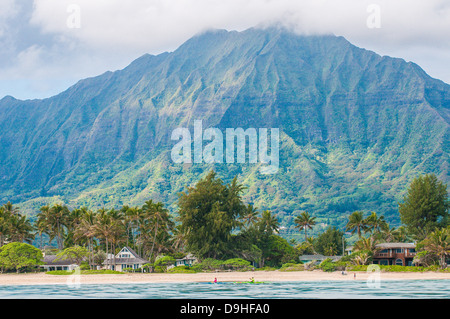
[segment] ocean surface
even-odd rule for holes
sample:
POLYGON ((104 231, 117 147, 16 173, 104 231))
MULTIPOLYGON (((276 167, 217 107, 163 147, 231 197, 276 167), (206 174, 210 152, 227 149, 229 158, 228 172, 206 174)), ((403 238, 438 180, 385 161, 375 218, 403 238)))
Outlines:
POLYGON ((358 299, 413 298, 450 299, 450 280, 400 280, 398 281, 385 281, 375 282, 357 281, 277 282, 257 284, 241 283, 165 283, 143 284, 111 284, 101 285, 97 284, 65 285, 44 285, 0 286, 0 299, 134 299, 249 299, 253 298, 262 299, 281 299, 286 298, 293 299, 358 299))

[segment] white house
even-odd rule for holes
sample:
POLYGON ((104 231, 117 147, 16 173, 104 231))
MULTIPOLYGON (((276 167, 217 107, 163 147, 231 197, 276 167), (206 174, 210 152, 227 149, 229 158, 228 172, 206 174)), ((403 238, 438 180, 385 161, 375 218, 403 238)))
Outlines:
POLYGON ((134 250, 127 246, 124 246, 118 254, 116 254, 114 260, 114 255, 110 254, 104 262, 105 268, 120 271, 122 271, 127 268, 130 268, 134 270, 140 269, 144 265, 150 262, 140 257, 134 250))
POLYGON ((187 266, 191 267, 197 260, 198 259, 191 254, 189 254, 185 257, 180 259, 176 259, 174 266, 187 266))
POLYGON ((56 255, 45 255, 43 260, 44 264, 40 266, 43 268, 47 271, 62 270, 71 271, 78 267, 75 262, 69 259, 62 260, 58 260, 56 255))

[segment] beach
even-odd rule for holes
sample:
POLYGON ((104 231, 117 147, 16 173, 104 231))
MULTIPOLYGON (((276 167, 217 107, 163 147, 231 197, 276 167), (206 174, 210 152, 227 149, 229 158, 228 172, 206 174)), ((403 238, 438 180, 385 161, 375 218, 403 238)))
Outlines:
MULTIPOLYGON (((218 282, 232 282, 247 281, 253 277, 255 281, 270 282, 320 281, 346 281, 361 280, 365 281, 379 275, 379 280, 429 280, 450 279, 450 273, 432 272, 384 272, 378 273, 356 272, 349 272, 345 275, 338 271, 334 272, 324 272, 320 270, 312 271, 295 271, 291 272, 269 271, 229 272, 205 273, 184 274, 158 273, 102 274, 84 275, 80 275, 75 279, 81 284, 117 284, 162 283, 203 282, 213 282, 216 277, 218 282)), ((66 284, 71 283, 75 280, 74 276, 69 276, 53 275, 42 273, 29 273, 27 274, 0 274, 0 285, 49 285, 66 284)))

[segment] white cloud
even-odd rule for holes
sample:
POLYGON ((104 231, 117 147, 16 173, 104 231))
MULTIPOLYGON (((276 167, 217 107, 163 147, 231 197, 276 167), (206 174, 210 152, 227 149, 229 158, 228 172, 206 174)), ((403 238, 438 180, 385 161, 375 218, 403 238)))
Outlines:
POLYGON ((450 3, 446 0, 319 0, 310 1, 300 0, 169 0, 105 0, 101 1, 81 0, 35 0, 35 9, 32 22, 41 27, 44 32, 60 33, 72 36, 93 46, 104 46, 121 48, 125 45, 140 49, 147 48, 151 49, 179 41, 206 28, 212 27, 241 30, 262 23, 280 21, 295 27, 299 32, 314 33, 332 33, 360 38, 379 39, 381 33, 384 42, 406 44, 425 40, 433 43, 450 40, 448 33, 450 26, 450 3), (366 22, 369 15, 366 8, 373 3, 381 8, 381 28, 377 34, 367 27, 366 22), (68 16, 67 9, 71 4, 77 4, 81 10, 82 27, 78 30, 72 30, 67 27, 68 16))
MULTIPOLYGON (((51 39, 51 43, 30 43, 11 56, 10 71, 16 70, 16 77, 37 77, 41 81, 69 74, 71 78, 81 78, 124 67, 134 59, 145 53, 158 53, 174 49, 193 35, 207 28, 221 28, 231 30, 243 30, 253 26, 281 22, 301 33, 332 33, 343 36, 356 45, 387 55, 399 56, 417 63, 433 76, 439 76, 450 83, 450 74, 445 52, 450 52, 450 1, 443 0, 264 0, 97 0, 34 0, 29 26, 51 39), (372 3, 380 8, 380 28, 368 28, 367 23, 370 14, 367 10, 372 3), (80 8, 80 28, 71 28, 68 20, 74 12, 68 10, 72 4, 80 8)), ((8 17, 18 14, 17 0, 1 0, 3 5, 0 15, 0 34, 8 25, 8 17)))

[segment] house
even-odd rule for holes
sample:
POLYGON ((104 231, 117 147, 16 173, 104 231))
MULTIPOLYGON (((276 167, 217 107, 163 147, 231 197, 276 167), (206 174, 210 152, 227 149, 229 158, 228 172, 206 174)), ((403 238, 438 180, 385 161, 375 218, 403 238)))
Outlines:
POLYGON ((373 263, 383 265, 390 265, 411 266, 414 258, 416 254, 416 245, 413 243, 382 243, 376 245, 377 250, 373 257, 373 263))
POLYGON ((45 255, 43 260, 44 264, 40 266, 43 268, 47 271, 61 270, 70 271, 74 270, 74 269, 79 266, 73 261, 69 259, 61 260, 57 260, 57 256, 55 255, 45 255))
POLYGON ((127 268, 130 268, 134 270, 140 269, 144 265, 150 262, 140 257, 134 250, 127 246, 126 246, 121 249, 119 253, 115 255, 115 259, 113 254, 109 254, 103 263, 105 268, 120 271, 122 271, 127 268))
POLYGON ((176 259, 174 266, 187 266, 191 267, 197 260, 198 259, 191 254, 189 254, 185 257, 180 259, 176 259))

